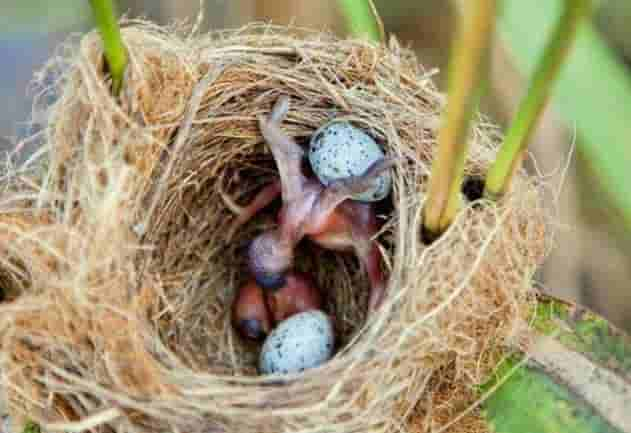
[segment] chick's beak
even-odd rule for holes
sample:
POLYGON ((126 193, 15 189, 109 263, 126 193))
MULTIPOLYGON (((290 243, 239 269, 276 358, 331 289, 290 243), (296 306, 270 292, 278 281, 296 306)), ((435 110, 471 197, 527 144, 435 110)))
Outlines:
POLYGON ((241 335, 246 338, 257 341, 262 341, 266 337, 270 330, 269 325, 263 321, 256 319, 243 319, 236 325, 241 335))
POLYGON ((271 330, 271 321, 270 316, 265 299, 263 289, 257 285, 253 280, 240 289, 233 305, 232 318, 234 326, 240 335, 245 338, 256 340, 262 340, 271 330))
POLYGON ((269 273, 253 270, 253 272, 256 283, 268 293, 272 293, 280 289, 286 285, 287 281, 284 273, 269 273))

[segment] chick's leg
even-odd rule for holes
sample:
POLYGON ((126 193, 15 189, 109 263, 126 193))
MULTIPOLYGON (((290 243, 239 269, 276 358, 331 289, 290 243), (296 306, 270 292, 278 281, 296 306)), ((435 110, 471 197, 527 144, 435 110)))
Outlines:
POLYGON ((371 286, 369 298, 369 311, 373 312, 377 310, 381 304, 385 296, 385 279, 381 267, 381 255, 377 243, 367 238, 355 243, 355 250, 358 257, 368 275, 371 286))
POLYGON ((270 204, 281 195, 281 184, 280 180, 277 180, 272 183, 264 187, 247 206, 243 207, 236 205, 232 200, 225 192, 220 191, 223 200, 230 209, 238 215, 229 229, 227 235, 228 240, 232 239, 237 230, 255 216, 260 211, 270 204))
POLYGON ((303 190, 306 180, 302 172, 302 161, 304 156, 304 152, 300 146, 290 137, 281 130, 281 124, 286 116, 289 109, 289 98, 283 95, 275 104, 269 117, 263 116, 259 116, 259 127, 264 138, 271 150, 281 179, 282 187, 282 194, 284 202, 290 202, 299 197, 303 190))

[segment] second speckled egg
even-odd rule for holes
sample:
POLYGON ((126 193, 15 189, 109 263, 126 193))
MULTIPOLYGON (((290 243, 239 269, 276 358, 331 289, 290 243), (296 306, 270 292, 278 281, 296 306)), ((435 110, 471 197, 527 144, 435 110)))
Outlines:
POLYGON ((298 373, 318 366, 326 362, 332 357, 334 350, 334 332, 331 320, 326 314, 318 310, 311 310, 294 315, 280 323, 266 339, 261 351, 259 362, 259 369, 262 374, 277 374, 298 373))
MULTIPOLYGON (((383 158, 385 154, 373 138, 360 129, 345 121, 332 121, 317 130, 311 138, 309 152, 309 159, 312 169, 322 184, 328 186, 333 180, 361 175, 375 162, 383 158)), ((356 201, 373 202, 381 200, 389 194, 392 184, 391 172, 386 171, 375 178, 372 188, 353 197, 356 201)))

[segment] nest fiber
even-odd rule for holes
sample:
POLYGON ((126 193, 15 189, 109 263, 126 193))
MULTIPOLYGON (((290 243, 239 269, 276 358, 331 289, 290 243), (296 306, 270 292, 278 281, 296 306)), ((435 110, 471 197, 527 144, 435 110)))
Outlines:
MULTIPOLYGON (((511 192, 501 204, 468 200, 449 231, 429 246, 420 237, 421 216, 444 98, 413 54, 392 41, 387 47, 360 40, 340 40, 328 34, 256 24, 234 31, 197 35, 140 22, 125 22, 122 32, 131 58, 120 97, 112 98, 98 34, 92 33, 66 45, 37 78, 34 126, 42 127, 29 139, 42 141, 40 153, 4 178, 0 207, 1 281, 14 296, 0 307, 1 374, 10 410, 16 426, 33 419, 46 430, 140 432, 431 431, 455 418, 475 400, 474 386, 483 382, 505 349, 522 344, 528 310, 534 301, 531 277, 548 250, 548 217, 542 205, 546 185, 520 172, 511 192), (383 227, 378 238, 388 279, 387 299, 377 314, 366 315, 368 280, 353 256, 321 250, 308 243, 301 245, 297 268, 312 275, 327 296, 326 311, 334 315, 339 348, 334 358, 323 366, 295 375, 259 376, 256 370, 257 346, 243 342, 230 326, 230 305, 246 274, 244 245, 258 233, 274 224, 273 209, 265 211, 230 239, 226 236, 236 210, 276 176, 274 161, 258 130, 257 115, 266 115, 281 94, 291 97, 291 107, 282 129, 304 145, 313 132, 332 118, 345 119, 371 134, 397 163, 393 170, 393 193, 378 208, 383 227)), ((472 133, 465 174, 475 177, 485 173, 497 150, 497 128, 478 118, 472 133)), ((453 427, 457 431, 479 431, 483 424, 474 410, 453 427)))

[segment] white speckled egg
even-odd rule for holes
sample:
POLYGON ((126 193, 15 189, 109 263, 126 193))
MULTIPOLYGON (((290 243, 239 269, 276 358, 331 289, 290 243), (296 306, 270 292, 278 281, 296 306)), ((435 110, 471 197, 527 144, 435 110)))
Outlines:
MULTIPOLYGON (((362 174, 375 162, 383 158, 385 154, 373 138, 360 129, 344 121, 332 121, 317 130, 311 138, 309 152, 309 160, 314 172, 322 183, 327 186, 334 180, 351 176, 357 176, 362 174)), ((372 188, 353 197, 357 201, 372 202, 381 200, 387 196, 391 190, 392 180, 390 172, 386 171, 375 178, 372 188)))
POLYGON ((332 357, 334 350, 334 332, 330 318, 320 310, 311 310, 294 315, 280 323, 269 335, 264 342, 259 361, 259 369, 262 374, 280 374, 297 373, 321 365, 332 357))

